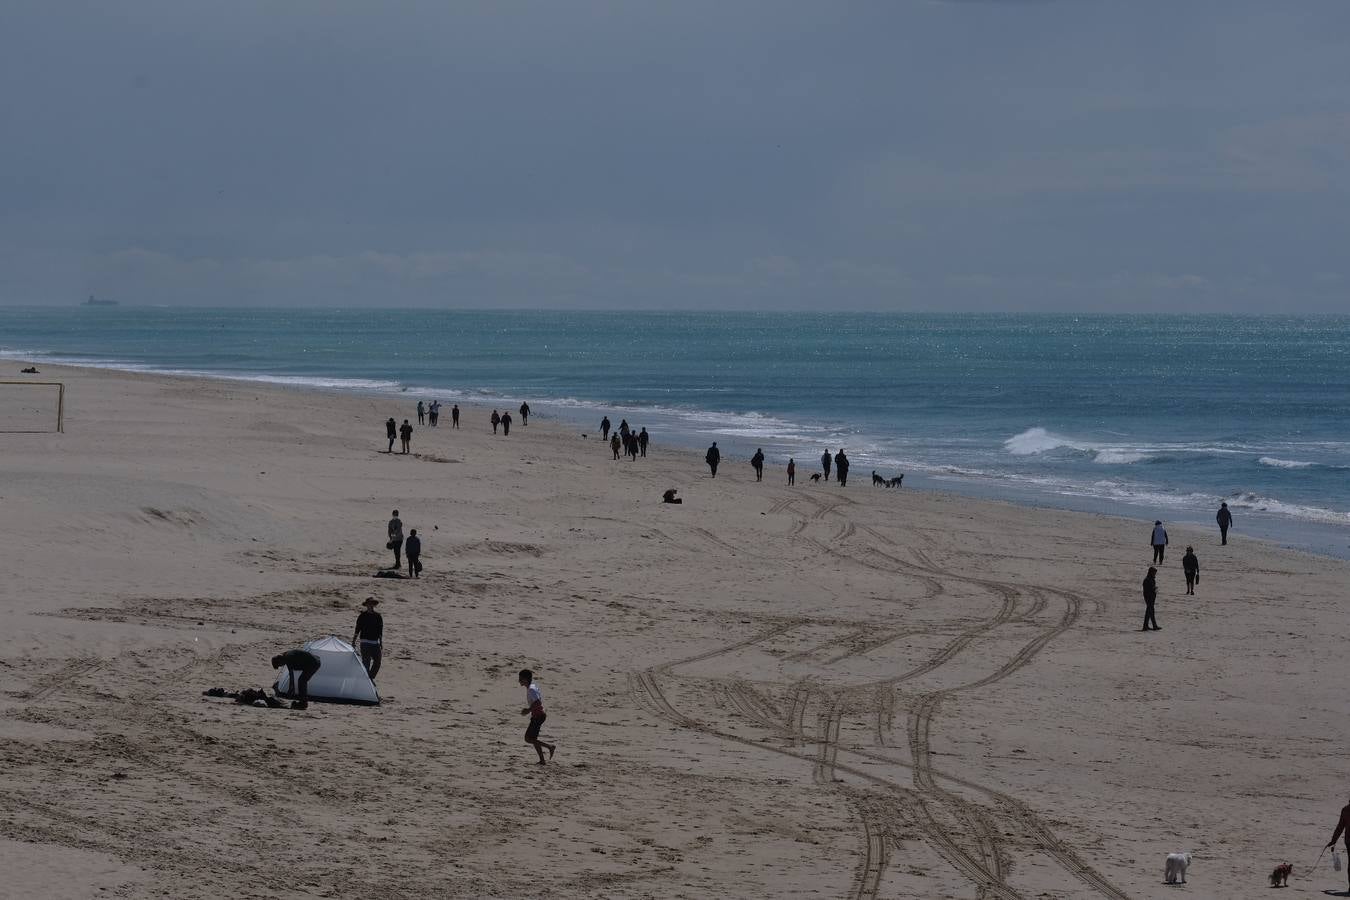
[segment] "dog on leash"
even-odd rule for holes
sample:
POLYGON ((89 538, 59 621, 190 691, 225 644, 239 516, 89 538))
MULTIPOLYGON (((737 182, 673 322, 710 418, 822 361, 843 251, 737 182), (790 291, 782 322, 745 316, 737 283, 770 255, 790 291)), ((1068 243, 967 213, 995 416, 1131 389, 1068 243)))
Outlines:
POLYGON ((1188 852, 1175 852, 1168 855, 1165 862, 1165 883, 1169 884, 1186 883, 1186 874, 1192 859, 1192 854, 1188 852))
POLYGON ((809 481, 814 482, 819 482, 821 479, 821 473, 816 472, 809 476, 809 481))
POLYGON ((872 472, 872 482, 873 486, 887 487, 888 483, 886 479, 881 476, 880 477, 874 469, 872 472))
POLYGON ((1288 886, 1288 880, 1292 873, 1292 866, 1288 861, 1275 867, 1270 876, 1270 882, 1272 887, 1277 887, 1288 886))
POLYGON ((904 476, 902 473, 901 475, 890 479, 885 483, 888 488, 901 488, 904 476))

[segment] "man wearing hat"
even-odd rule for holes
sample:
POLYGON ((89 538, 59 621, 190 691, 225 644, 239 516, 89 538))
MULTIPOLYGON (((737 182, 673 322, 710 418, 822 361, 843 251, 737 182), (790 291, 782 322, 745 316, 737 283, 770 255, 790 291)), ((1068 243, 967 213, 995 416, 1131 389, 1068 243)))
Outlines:
POLYGON ((357 645, 363 664, 372 680, 376 678, 381 665, 383 621, 381 615, 374 610, 379 601, 369 596, 363 603, 365 609, 360 613, 356 622, 353 643, 357 645))

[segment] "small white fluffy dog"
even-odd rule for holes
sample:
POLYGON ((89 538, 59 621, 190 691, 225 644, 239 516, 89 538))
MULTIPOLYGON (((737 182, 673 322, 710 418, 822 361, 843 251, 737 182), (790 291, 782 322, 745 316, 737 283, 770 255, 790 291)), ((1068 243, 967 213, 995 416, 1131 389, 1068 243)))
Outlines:
POLYGON ((1165 880, 1166 884, 1186 883, 1186 874, 1192 859, 1192 854, 1188 852, 1176 852, 1167 855, 1165 865, 1165 880))

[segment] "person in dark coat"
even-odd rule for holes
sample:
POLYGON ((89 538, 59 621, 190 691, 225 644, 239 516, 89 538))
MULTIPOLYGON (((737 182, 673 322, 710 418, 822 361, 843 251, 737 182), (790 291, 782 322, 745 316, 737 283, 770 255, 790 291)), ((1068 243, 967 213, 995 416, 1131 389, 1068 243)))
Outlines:
POLYGON ((787 482, 789 486, 795 485, 795 473, 796 469, 795 464, 795 459, 790 458, 787 467, 787 482))
POLYGON ((403 548, 408 563, 409 577, 418 578, 422 569, 420 558, 421 542, 416 529, 411 530, 403 548))
POLYGON ((1158 570, 1154 567, 1150 567, 1142 584, 1143 595, 1146 606, 1144 622, 1142 630, 1159 630, 1161 629, 1157 624, 1155 614, 1155 605, 1157 594, 1156 575, 1158 570))
POLYGON ((1195 595, 1195 586, 1198 582, 1200 567, 1197 557, 1194 552, 1193 547, 1187 545, 1186 552, 1182 559, 1182 565, 1187 587, 1186 594, 1195 595))
POLYGON ((394 570, 401 568, 401 555, 404 542, 403 525, 398 510, 393 510, 392 516, 387 525, 387 542, 386 547, 394 552, 395 560, 394 570))
POLYGON ((406 454, 410 453, 410 442, 414 430, 406 418, 400 427, 399 431, 402 449, 402 453, 406 454))
POLYGON ((527 402, 522 402, 519 411, 521 418, 521 422, 522 426, 527 426, 530 412, 530 408, 527 402))
POLYGON ((846 486, 849 467, 849 461, 844 452, 844 448, 840 448, 834 459, 835 463, 837 481, 841 487, 846 486))
POLYGON ((359 651, 363 665, 372 681, 376 678, 382 662, 382 643, 383 623, 382 616, 374 610, 379 601, 369 596, 363 603, 365 610, 359 614, 354 630, 353 643, 359 651))
POLYGON ((451 418, 452 428, 457 429, 459 428, 459 423, 460 411, 458 405, 454 404, 451 411, 451 418))
POLYGON ((620 459, 621 439, 618 433, 614 433, 610 439, 610 445, 613 455, 613 459, 616 461, 620 459))
POLYGON ((1233 517, 1227 506, 1226 502, 1221 502, 1221 506, 1216 515, 1216 521, 1219 527, 1221 534, 1221 541, 1222 545, 1227 545, 1227 534, 1233 520, 1233 517))
POLYGON ((751 460, 751 464, 755 471, 756 475, 756 481, 762 481, 763 469, 765 458, 761 448, 757 450, 751 460))
POLYGON ((509 431, 512 423, 512 418, 508 410, 507 412, 503 413, 500 419, 500 423, 502 427, 504 436, 509 435, 509 431))
POLYGON ((830 474, 832 457, 828 450, 828 449, 823 452, 821 459, 821 463, 823 468, 824 477, 824 481, 828 482, 830 474))
POLYGON ((603 416, 600 426, 602 433, 602 440, 608 440, 611 423, 607 416, 603 416))
POLYGON ((501 418, 498 411, 494 409, 492 412, 490 419, 494 436, 497 433, 501 418))
POLYGON ((721 455, 716 442, 713 442, 705 454, 705 460, 710 469, 712 478, 716 478, 717 469, 720 462, 721 455))
POLYGON ((386 429, 388 441, 388 453, 392 454, 394 443, 398 436, 398 428, 396 420, 391 416, 386 422, 386 429))
POLYGON ((419 425, 425 425, 425 414, 426 416, 424 401, 419 400, 416 406, 419 425))
POLYGON ((308 685, 313 675, 319 670, 321 663, 316 656, 304 650, 296 649, 273 657, 270 662, 274 668, 287 668, 290 693, 298 697, 291 705, 293 709, 307 709, 308 685))
POLYGON ((644 426, 637 436, 637 441, 641 456, 645 458, 647 454, 647 449, 649 441, 649 436, 647 431, 644 426))

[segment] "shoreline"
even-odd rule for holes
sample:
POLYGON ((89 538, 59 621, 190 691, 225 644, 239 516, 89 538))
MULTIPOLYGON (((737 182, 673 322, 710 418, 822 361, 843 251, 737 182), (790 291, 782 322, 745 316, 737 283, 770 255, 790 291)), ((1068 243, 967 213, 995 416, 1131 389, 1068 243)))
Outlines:
POLYGON ((1252 861, 1324 838, 1341 792, 1325 750, 1350 739, 1339 710, 1340 653, 1350 628, 1338 614, 1350 565, 1240 537, 1221 550, 1208 530, 1173 529, 1174 552, 1194 540, 1204 571, 1198 597, 1184 596, 1176 551, 1161 569, 1160 633, 1140 634, 1139 580, 1150 558, 1141 522, 918 491, 754 482, 749 465, 728 462, 713 482, 695 454, 663 447, 637 463, 614 463, 598 442, 541 420, 494 439, 483 408, 464 405, 461 430, 417 428, 411 456, 383 453, 388 401, 255 384, 52 367, 67 384, 67 433, 5 436, 0 469, 14 571, 2 588, 12 626, 0 659, 9 687, 0 697, 0 749, 8 767, 0 804, 10 822, 0 859, 24 862, 24 885, 77 884, 85 894, 219 898, 244 883, 261 899, 349 891, 417 898, 533 895, 541 868, 561 900, 602 896, 889 897, 967 896, 984 883, 1021 896, 1151 896, 1163 853, 1186 847, 1210 862, 1191 879, 1215 896, 1249 893, 1252 861), (206 688, 267 686, 270 656, 322 635, 347 636, 365 597, 378 598, 387 629, 378 708, 314 704, 305 712, 257 709, 201 696, 206 688), (558 756, 541 768, 523 743, 517 670, 529 667, 541 685, 558 756), (391 561, 381 538, 392 507, 425 536, 422 579, 372 578, 391 561), (285 832, 286 868, 256 850, 285 832), (685 505, 661 504, 665 487, 679 486, 685 505))
MULTIPOLYGON (((983 479, 924 468, 906 473, 906 489, 946 493, 974 500, 1009 504, 1021 508, 1049 511, 1066 511, 1144 523, 1161 517, 1166 523, 1201 529, 1216 529, 1210 517, 1214 513, 1150 507, 1138 502, 1118 501, 1042 489, 989 477, 983 479)), ((18 364, 159 378, 177 378, 276 388, 298 393, 396 401, 450 397, 451 401, 491 409, 494 399, 513 405, 530 398, 480 397, 464 388, 454 391, 340 377, 239 374, 184 370, 164 370, 117 361, 90 363, 50 362, 50 358, 6 355, 2 358, 18 364)), ((662 419, 662 412, 635 407, 576 400, 567 403, 546 399, 531 402, 533 418, 543 413, 542 421, 592 432, 585 418, 613 414, 615 423, 627 414, 674 425, 674 430, 653 435, 655 439, 668 439, 667 447, 687 451, 700 467, 704 441, 717 439, 726 448, 723 455, 743 451, 747 461, 756 442, 732 433, 730 442, 714 428, 696 428, 662 419)), ((1350 560, 1350 525, 1310 521, 1241 506, 1230 500, 1230 506, 1240 512, 1243 536, 1284 549, 1345 561, 1350 560)), ((856 456, 858 470, 876 464, 867 454, 856 456)), ((798 465, 808 475, 817 464, 813 457, 798 465)), ((771 461, 766 470, 781 469, 783 463, 771 461)), ((763 445, 778 448, 778 441, 766 441, 763 445)))

